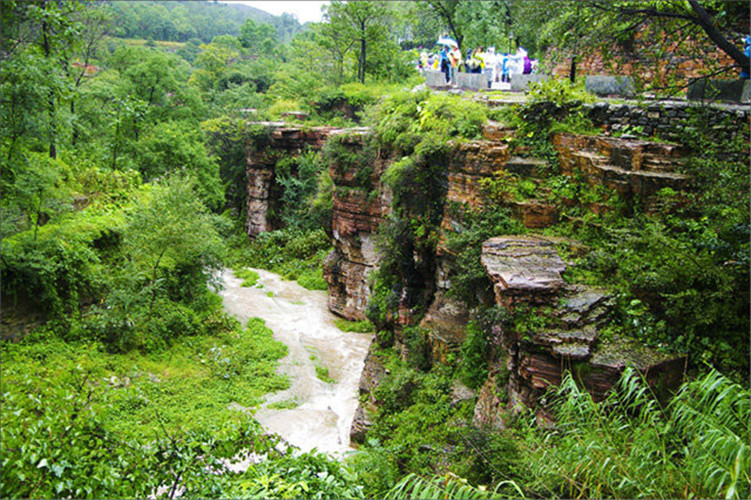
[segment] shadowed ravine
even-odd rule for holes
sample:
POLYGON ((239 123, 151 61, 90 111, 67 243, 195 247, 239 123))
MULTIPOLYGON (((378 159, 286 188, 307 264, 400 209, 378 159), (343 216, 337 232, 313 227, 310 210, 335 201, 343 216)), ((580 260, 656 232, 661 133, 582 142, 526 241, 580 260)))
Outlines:
POLYGON ((349 450, 349 432, 358 401, 358 384, 372 335, 342 332, 334 324, 335 316, 327 310, 326 292, 306 290, 293 281, 284 281, 278 275, 256 268, 260 278, 256 287, 242 288, 241 281, 226 269, 223 274, 225 286, 221 293, 226 310, 243 322, 252 317, 262 318, 274 333, 274 338, 288 346, 288 355, 281 360, 279 371, 290 377, 290 388, 268 395, 264 403, 254 415, 265 428, 305 451, 315 448, 327 452, 343 452, 349 450), (327 384, 316 376, 316 365, 328 368, 329 377, 335 381, 327 384), (298 406, 288 409, 271 409, 270 404, 296 401, 298 406))

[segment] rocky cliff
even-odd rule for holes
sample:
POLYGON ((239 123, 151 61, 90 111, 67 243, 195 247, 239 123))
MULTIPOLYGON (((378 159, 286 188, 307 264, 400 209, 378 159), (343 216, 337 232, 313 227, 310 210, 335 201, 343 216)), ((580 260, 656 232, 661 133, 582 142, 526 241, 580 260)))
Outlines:
POLYGON ((387 164, 387 158, 379 154, 367 157, 362 149, 367 129, 360 129, 355 131, 339 131, 333 139, 346 154, 330 155, 329 173, 334 184, 333 193, 332 233, 334 249, 324 263, 324 277, 328 283, 329 309, 349 320, 363 320, 370 295, 368 278, 378 261, 374 237, 382 217, 387 213, 390 202, 379 179, 387 164), (360 165, 347 161, 353 158, 366 164, 360 165))
MULTIPOLYGON (((496 326, 489 344, 489 378, 479 391, 474 424, 502 427, 505 412, 519 405, 538 407, 547 388, 560 383, 563 372, 570 369, 597 399, 601 399, 617 380, 627 364, 641 370, 650 382, 668 390, 680 381, 684 361, 652 351, 631 340, 604 335, 602 326, 607 320, 611 302, 606 291, 566 283, 562 276, 566 265, 550 239, 531 236, 498 235, 482 244, 482 264, 495 292, 488 300, 507 310, 522 314, 521 324, 496 326)), ((372 285, 370 277, 380 262, 374 239, 379 226, 391 210, 393 196, 380 178, 394 159, 389 152, 371 148, 368 129, 333 130, 329 128, 302 129, 277 127, 272 133, 270 147, 248 156, 248 235, 272 228, 267 214, 274 204, 273 168, 280 155, 295 155, 307 147, 319 149, 328 138, 326 158, 333 183, 332 239, 335 248, 323 264, 331 311, 351 320, 365 320, 372 285)), ((463 302, 451 297, 451 255, 445 244, 448 233, 463 230, 462 209, 487 209, 490 203, 502 203, 527 229, 545 228, 558 222, 559 210, 545 182, 551 173, 546 161, 528 156, 528 150, 508 146, 515 131, 490 121, 484 129, 483 139, 451 143, 446 160, 445 194, 439 241, 433 256, 435 270, 420 326, 427 333, 431 360, 444 363, 461 346, 473 312, 463 302), (535 188, 533 196, 489 199, 485 187, 501 174, 517 183, 525 182, 535 188)), ((591 187, 601 186, 628 200, 647 203, 663 187, 679 190, 686 188, 689 180, 681 174, 682 150, 676 145, 601 136, 557 134, 552 139, 562 175, 591 187)), ((376 357, 370 355, 361 383, 362 397, 368 401, 359 407, 353 430, 353 441, 363 440, 369 423, 368 413, 377 405, 373 392, 384 372, 376 357)), ((414 323, 415 311, 401 305, 392 315, 397 345, 404 349, 399 337, 401 329, 414 323)), ((595 211, 600 208, 581 199, 562 200, 595 211)))
MULTIPOLYGON (((497 305, 511 311, 523 310, 527 317, 510 325, 498 325, 496 334, 503 350, 507 384, 508 408, 522 407, 539 407, 544 416, 544 407, 538 404, 548 388, 560 384, 564 371, 571 371, 578 381, 599 401, 615 386, 626 366, 631 366, 641 371, 659 395, 678 387, 682 380, 685 358, 670 356, 648 348, 632 339, 603 335, 602 329, 607 323, 611 301, 606 291, 586 286, 567 284, 561 275, 566 267, 553 242, 543 237, 525 236, 501 236, 483 243, 482 264, 493 284, 497 305)), ((493 422, 497 425, 500 419, 491 412, 501 410, 496 393, 484 389, 480 395, 475 416, 476 423, 493 422)))
POLYGON ((248 236, 253 237, 264 231, 268 231, 276 228, 269 216, 277 202, 274 170, 277 161, 282 158, 295 157, 308 148, 320 150, 334 127, 316 127, 310 128, 288 127, 282 122, 265 122, 260 125, 265 125, 271 130, 269 144, 259 149, 252 148, 247 156, 246 175, 247 200, 246 205, 246 232, 248 236))

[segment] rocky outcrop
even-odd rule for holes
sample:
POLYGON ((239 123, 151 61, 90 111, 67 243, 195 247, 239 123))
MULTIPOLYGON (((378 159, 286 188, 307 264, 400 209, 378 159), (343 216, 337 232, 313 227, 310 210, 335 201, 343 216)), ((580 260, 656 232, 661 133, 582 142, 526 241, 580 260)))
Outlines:
POLYGON ((541 238, 518 236, 504 236, 490 239, 483 243, 481 262, 494 287, 496 302, 506 308, 510 308, 515 304, 522 302, 528 304, 547 304, 554 300, 565 284, 560 274, 565 270, 565 265, 551 242, 541 238))
MULTIPOLYGON (((497 430, 506 429, 506 420, 509 415, 507 409, 508 393, 508 372, 504 362, 495 362, 491 364, 488 377, 478 392, 472 422, 475 427, 497 430)), ((499 334, 499 327, 494 327, 495 334, 499 334)))
MULTIPOLYGON (((560 384, 565 371, 569 370, 596 400, 601 400, 618 381, 626 366, 631 366, 642 372, 650 384, 658 391, 670 391, 681 383, 684 358, 668 355, 643 346, 637 341, 616 336, 603 337, 601 328, 608 318, 611 305, 607 291, 581 285, 569 285, 561 278, 565 265, 551 242, 539 237, 521 236, 506 236, 490 239, 483 244, 482 264, 493 283, 497 305, 517 312, 517 321, 499 326, 497 342, 502 346, 508 375, 507 396, 510 407, 536 407, 548 388, 560 384)), ((497 422, 498 417, 493 415, 492 408, 499 408, 495 393, 483 387, 475 418, 476 422, 497 422)), ((489 380, 485 386, 496 387, 498 382, 489 380)))
POLYGON ((310 128, 288 127, 282 122, 263 122, 259 124, 270 128, 270 139, 268 144, 259 149, 251 148, 247 158, 246 175, 247 185, 246 220, 246 235, 253 237, 264 231, 272 230, 276 228, 269 215, 277 201, 275 194, 274 170, 276 163, 280 158, 295 157, 308 148, 316 150, 321 148, 334 128, 330 127, 314 127, 310 128))
POLYGON ((586 182, 593 186, 600 185, 612 189, 627 200, 639 200, 648 206, 658 191, 663 188, 671 188, 677 191, 687 188, 688 177, 678 172, 682 164, 682 150, 678 145, 612 137, 563 134, 555 134, 553 144, 558 153, 562 174, 570 176, 583 175, 586 182))
POLYGON ((439 289, 433 301, 419 326, 430 332, 432 359, 441 362, 446 362, 449 353, 458 349, 466 337, 466 328, 469 321, 469 311, 464 303, 447 297, 446 293, 439 289))
MULTIPOLYGON (((387 195, 381 191, 380 175, 385 169, 387 161, 385 157, 375 156, 367 167, 370 172, 364 180, 355 165, 341 164, 341 160, 333 159, 328 169, 334 183, 333 193, 332 232, 334 249, 324 262, 323 274, 328 284, 328 304, 330 310, 350 320, 363 320, 370 293, 368 278, 377 264, 378 258, 373 238, 381 219, 390 205, 387 195)), ((363 142, 367 129, 356 129, 335 133, 339 145, 355 155, 362 154, 363 142)))
POLYGON ((374 345, 372 344, 364 362, 364 367, 361 376, 359 386, 360 401, 356 410, 353 422, 350 431, 350 438, 351 442, 361 444, 365 442, 365 438, 368 430, 372 424, 370 417, 376 410, 376 401, 375 391, 387 371, 374 351, 374 345))

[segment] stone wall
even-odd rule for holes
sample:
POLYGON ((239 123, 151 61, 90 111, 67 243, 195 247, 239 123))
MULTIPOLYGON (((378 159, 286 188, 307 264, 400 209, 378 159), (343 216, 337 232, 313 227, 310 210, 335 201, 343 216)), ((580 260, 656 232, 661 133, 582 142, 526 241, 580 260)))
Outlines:
POLYGON ((604 130, 613 132, 634 130, 645 136, 657 135, 669 140, 678 140, 687 121, 696 113, 706 113, 706 118, 713 128, 705 132, 712 134, 739 135, 748 137, 748 128, 751 121, 751 108, 747 106, 717 105, 703 106, 683 101, 656 101, 642 104, 612 104, 605 102, 584 105, 585 111, 596 126, 601 126, 604 130))
MULTIPOLYGON (((676 41, 669 42, 661 40, 659 35, 653 32, 646 26, 637 33, 631 46, 622 46, 614 45, 609 48, 607 58, 598 50, 590 50, 584 53, 577 54, 577 75, 595 75, 630 76, 646 84, 666 85, 673 78, 677 84, 685 85, 692 79, 704 76, 720 68, 732 67, 736 64, 726 53, 720 50, 701 34, 696 40, 680 36, 676 41)), ((570 54, 555 47, 549 47, 545 59, 552 62, 552 74, 562 77, 568 77, 570 69, 570 54)), ((734 70, 732 77, 737 76, 738 72, 734 70)))

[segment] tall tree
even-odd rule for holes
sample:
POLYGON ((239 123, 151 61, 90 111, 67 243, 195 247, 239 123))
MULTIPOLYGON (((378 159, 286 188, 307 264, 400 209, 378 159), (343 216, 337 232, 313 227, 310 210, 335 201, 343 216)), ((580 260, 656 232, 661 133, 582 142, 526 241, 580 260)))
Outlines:
POLYGON ((365 80, 367 53, 368 45, 384 40, 386 36, 383 24, 387 11, 384 5, 378 2, 365 0, 358 0, 345 2, 341 0, 333 0, 326 11, 324 19, 333 25, 335 29, 345 30, 359 45, 358 66, 357 79, 363 84, 365 80))
POLYGON ((88 4, 85 8, 78 11, 76 17, 81 28, 78 47, 73 56, 75 60, 71 61, 66 60, 64 64, 66 72, 72 80, 73 89, 70 99, 70 109, 72 125, 72 146, 76 145, 79 135, 79 128, 76 113, 76 101, 81 86, 85 81, 91 70, 90 63, 96 55, 100 43, 110 30, 111 13, 104 4, 88 4))
MULTIPOLYGON (((747 2, 728 2, 716 0, 592 0, 585 2, 570 0, 549 0, 545 2, 529 2, 522 0, 503 0, 510 3, 515 30, 539 39, 542 46, 553 46, 571 55, 573 70, 576 56, 590 49, 599 49, 607 52, 614 46, 620 46, 630 50, 636 38, 652 29, 660 36, 642 44, 645 48, 655 53, 654 62, 664 65, 664 53, 680 51, 680 45, 689 41, 696 42, 705 41, 709 47, 723 51, 740 67, 748 68, 749 60, 732 40, 739 40, 741 34, 747 32, 750 6, 747 2)), ((703 55, 695 44, 686 44, 685 50, 692 51, 692 56, 700 59, 703 55)))

